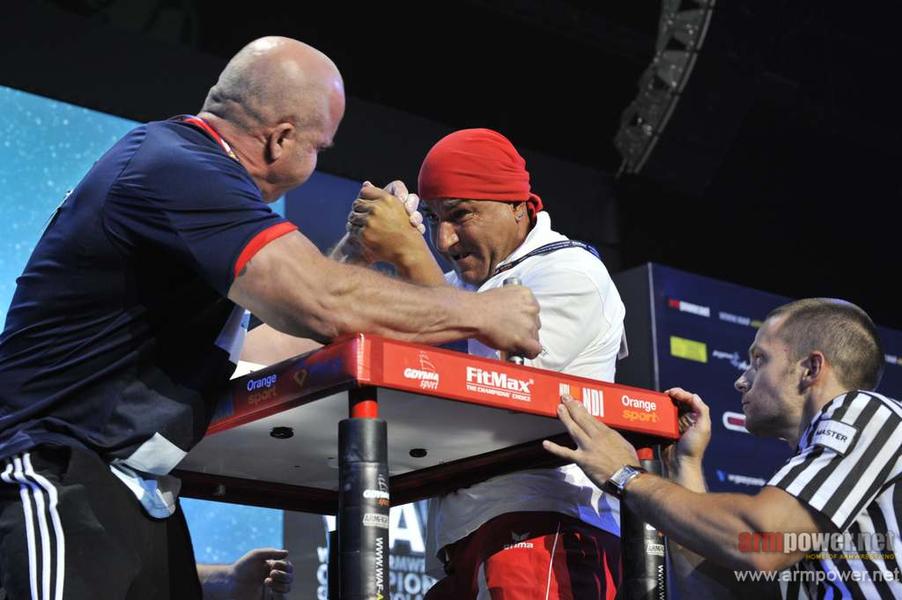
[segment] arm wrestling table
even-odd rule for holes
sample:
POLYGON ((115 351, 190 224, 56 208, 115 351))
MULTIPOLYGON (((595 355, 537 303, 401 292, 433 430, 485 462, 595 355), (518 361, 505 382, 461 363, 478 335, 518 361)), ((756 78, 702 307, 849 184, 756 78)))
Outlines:
POLYGON ((386 598, 389 493, 398 505, 464 487, 493 476, 526 468, 561 464, 541 448, 541 440, 567 436, 555 412, 563 392, 583 402, 593 416, 624 433, 638 448, 678 438, 677 410, 666 394, 593 380, 360 333, 234 380, 220 401, 205 437, 184 459, 175 473, 183 480, 183 494, 206 499, 337 515, 341 598, 386 598), (392 430, 386 437, 386 422, 392 430))

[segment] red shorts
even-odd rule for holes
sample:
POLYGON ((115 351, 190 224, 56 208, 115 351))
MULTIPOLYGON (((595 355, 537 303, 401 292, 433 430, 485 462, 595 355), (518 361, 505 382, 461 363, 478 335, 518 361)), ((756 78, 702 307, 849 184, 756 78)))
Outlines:
POLYGON ((426 600, 547 600, 571 600, 614 599, 620 579, 620 541, 617 536, 588 525, 574 518, 553 512, 520 512, 502 515, 489 521, 467 537, 447 547, 448 560, 446 564, 447 576, 438 582, 426 595, 426 600))

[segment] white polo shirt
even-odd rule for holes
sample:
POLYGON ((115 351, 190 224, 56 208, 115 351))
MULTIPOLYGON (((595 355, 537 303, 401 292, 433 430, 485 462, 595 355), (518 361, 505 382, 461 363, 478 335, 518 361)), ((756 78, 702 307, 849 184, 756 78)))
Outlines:
MULTIPOLYGON (((618 292, 607 270, 601 261, 584 248, 572 247, 528 258, 514 267, 487 280, 477 291, 483 291, 502 286, 506 278, 517 277, 534 294, 540 306, 541 329, 539 335, 543 351, 536 359, 525 361, 527 365, 610 382, 614 380, 615 365, 624 332, 623 323, 625 309, 618 292)), ((526 511, 552 511, 571 516, 591 525, 619 536, 619 501, 599 491, 575 464, 553 469, 534 469, 500 476, 431 500, 429 523, 432 555, 443 547, 468 535, 490 519, 506 513, 526 511)), ((515 260, 540 246, 569 238, 552 230, 548 212, 538 212, 536 223, 524 242, 500 266, 515 260)), ((469 354, 499 359, 499 352, 474 340, 468 340, 469 354)), ((472 289, 452 272, 445 275, 447 280, 457 287, 472 289)))

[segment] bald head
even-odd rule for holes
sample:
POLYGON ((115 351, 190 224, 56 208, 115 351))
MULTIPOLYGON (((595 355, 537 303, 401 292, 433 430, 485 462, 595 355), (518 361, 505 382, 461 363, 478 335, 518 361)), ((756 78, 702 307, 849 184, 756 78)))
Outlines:
POLYGON ((316 168, 318 153, 331 146, 345 109, 345 100, 342 79, 334 63, 323 53, 308 45, 293 39, 272 36, 255 40, 238 52, 228 64, 209 93, 199 116, 210 124, 229 144, 235 156, 260 188, 264 201, 272 201, 306 181, 316 168))
POLYGON ((336 112, 344 113, 344 91, 341 76, 335 64, 324 54, 311 46, 290 38, 271 36, 255 40, 239 51, 227 65, 206 98, 202 111, 213 114, 249 133, 282 122, 289 122, 299 127, 308 126, 311 121, 336 112))

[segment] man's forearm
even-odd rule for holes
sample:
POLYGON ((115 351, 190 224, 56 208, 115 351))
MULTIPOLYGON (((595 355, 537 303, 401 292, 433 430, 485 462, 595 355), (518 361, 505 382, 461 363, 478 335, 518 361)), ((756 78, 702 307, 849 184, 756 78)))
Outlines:
POLYGON ((229 297, 283 333, 327 342, 344 333, 363 332, 387 335, 396 338, 427 343, 440 343, 481 334, 484 319, 479 310, 476 295, 454 290, 439 290, 405 283, 361 267, 340 264, 323 256, 304 237, 289 235, 271 242, 248 263, 248 267, 232 285, 229 297))
POLYGON ((366 262, 360 251, 360 248, 354 244, 349 234, 345 234, 341 239, 327 254, 328 257, 340 263, 350 264, 365 265, 366 262))
POLYGON ((701 461, 697 460, 681 459, 678 458, 672 462, 665 462, 665 472, 667 479, 691 491, 699 493, 706 493, 708 490, 704 475, 701 461))
POLYGON ((442 343, 461 338, 478 336, 482 330, 480 316, 471 312, 476 309, 475 295, 445 288, 440 290, 399 281, 362 267, 342 265, 324 282, 325 288, 314 299, 315 309, 308 313, 314 328, 327 333, 330 338, 347 332, 366 332, 390 336, 394 338, 425 343, 442 343), (318 318, 327 322, 318 324, 318 318))
POLYGON ((413 249, 394 261, 394 265, 397 269, 399 277, 407 281, 420 285, 433 287, 449 285, 440 267, 423 240, 422 248, 413 249))
MULTIPOLYGON (((738 552, 738 540, 741 532, 754 530, 754 525, 747 519, 743 517, 745 505, 754 501, 752 497, 741 494, 708 494, 692 491, 663 478, 652 475, 642 475, 629 484, 625 499, 628 504, 643 519, 661 531, 672 541, 698 556, 704 556, 730 568, 754 568, 749 555, 738 552)), ((689 555, 688 563, 697 562, 689 555)))
POLYGON ((409 284, 361 267, 340 264, 324 256, 301 234, 288 234, 269 243, 252 258, 230 287, 228 297, 283 333, 325 342, 343 334, 360 332, 385 335, 391 338, 434 344, 473 337, 493 347, 534 357, 538 352, 538 306, 532 294, 524 288, 515 286, 476 294, 446 287, 434 288, 409 284))
MULTIPOLYGON (((426 286, 443 286, 448 285, 441 268, 432 253, 424 237, 414 230, 413 234, 392 239, 390 251, 386 251, 383 246, 376 254, 369 256, 375 260, 388 262, 396 268, 399 277, 405 281, 426 286)), ((332 257, 347 255, 354 247, 354 243, 347 234, 333 252, 332 257)), ((361 252, 372 252, 368 247, 361 252)), ((340 261, 358 264, 347 260, 340 261)))
MULTIPOLYGON (((732 598, 731 590, 722 583, 723 579, 731 574, 730 570, 723 567, 715 567, 715 574, 710 573, 712 565, 703 557, 667 537, 670 554, 670 558, 675 582, 684 595, 690 591, 708 598, 732 598)), ((704 477, 701 462, 697 460, 678 459, 663 461, 666 478, 692 492, 707 493, 707 487, 704 477)))

